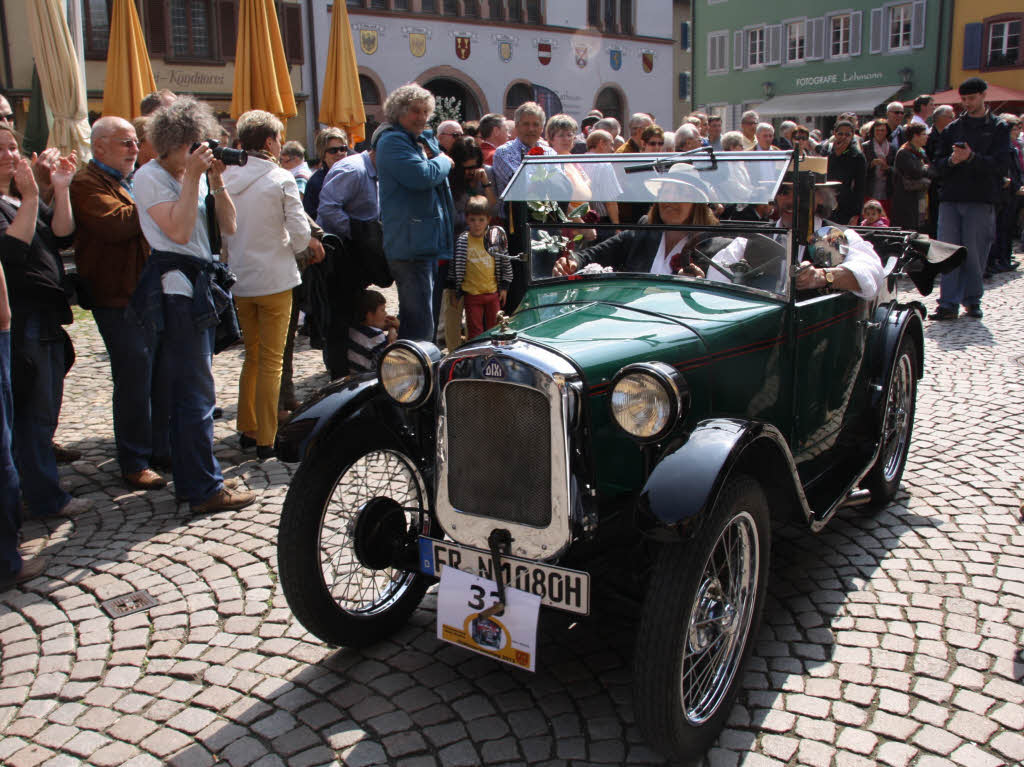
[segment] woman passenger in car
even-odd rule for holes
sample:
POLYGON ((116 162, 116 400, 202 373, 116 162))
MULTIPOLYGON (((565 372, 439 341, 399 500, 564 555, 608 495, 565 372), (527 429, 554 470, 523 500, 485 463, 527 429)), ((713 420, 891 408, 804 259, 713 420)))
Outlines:
MULTIPOLYGON (((618 234, 585 250, 559 258, 554 267, 554 275, 569 275, 591 263, 612 267, 615 271, 704 277, 704 271, 692 261, 691 254, 700 244, 712 236, 711 232, 668 230, 624 230, 618 234)), ((676 164, 664 177, 644 181, 645 185, 658 199, 639 223, 655 225, 715 227, 719 222, 709 206, 706 188, 690 165, 676 164)))

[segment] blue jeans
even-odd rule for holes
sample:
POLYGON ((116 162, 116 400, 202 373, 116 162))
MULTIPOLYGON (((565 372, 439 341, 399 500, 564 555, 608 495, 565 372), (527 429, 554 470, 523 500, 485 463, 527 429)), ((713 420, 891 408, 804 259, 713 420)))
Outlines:
POLYGON ((170 428, 173 474, 177 495, 194 504, 204 502, 223 487, 223 479, 219 464, 213 454, 213 412, 215 401, 215 390, 212 366, 214 327, 197 330, 192 314, 192 298, 178 295, 163 295, 164 330, 158 347, 156 375, 165 383, 171 405, 170 428))
POLYGON ((437 275, 437 260, 432 260, 411 260, 389 261, 389 267, 397 288, 399 301, 400 322, 398 338, 434 342, 433 286, 437 275))
POLYGON ((0 331, 0 579, 17 574, 22 568, 22 559, 18 550, 20 523, 20 494, 18 474, 14 465, 12 453, 12 430, 13 406, 10 374, 11 364, 10 330, 0 331))
POLYGON ((61 409, 65 371, 64 334, 45 330, 39 313, 30 313, 20 318, 22 342, 20 353, 27 365, 18 365, 12 381, 15 393, 13 440, 14 455, 24 498, 32 516, 41 517, 55 514, 71 500, 71 496, 60 487, 56 461, 52 445, 61 409))
POLYGON ((939 202, 937 240, 967 247, 967 255, 962 265, 941 277, 938 306, 949 309, 980 304, 984 292, 983 273, 996 232, 995 208, 993 204, 973 202, 939 202))
POLYGON ((113 383, 113 426, 119 464, 123 474, 135 473, 149 467, 151 456, 170 456, 168 401, 160 378, 154 378, 156 351, 156 337, 149 337, 141 323, 126 316, 126 308, 104 308, 93 309, 93 315, 108 352, 113 383))

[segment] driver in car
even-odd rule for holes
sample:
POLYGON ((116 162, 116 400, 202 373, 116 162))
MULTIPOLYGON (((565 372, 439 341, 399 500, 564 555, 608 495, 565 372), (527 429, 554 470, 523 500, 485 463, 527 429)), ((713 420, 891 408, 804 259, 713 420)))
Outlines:
MULTIPOLYGON (((827 222, 823 217, 835 210, 836 198, 831 188, 840 184, 828 181, 816 183, 815 198, 816 205, 813 228, 816 233, 824 228, 840 230, 841 236, 833 233, 828 236, 828 241, 818 243, 819 248, 837 247, 845 258, 840 265, 818 266, 803 257, 808 253, 806 244, 800 246, 800 267, 795 283, 798 290, 826 289, 848 291, 866 300, 872 300, 877 294, 885 277, 882 263, 874 248, 854 231, 827 222)), ((775 198, 780 227, 792 230, 794 215, 794 188, 788 173, 788 179, 783 182, 775 198)), ((721 250, 713 259, 714 263, 727 268, 743 259, 747 243, 745 238, 740 237, 721 250)), ((712 267, 708 276, 711 281, 726 281, 730 278, 712 267)))
MULTIPOLYGON (((713 232, 629 229, 585 250, 560 257, 554 265, 554 276, 570 275, 590 264, 597 264, 624 272, 681 275, 703 278, 705 271, 692 260, 692 253, 711 236, 713 232)), ((639 224, 657 225, 715 227, 719 222, 708 204, 709 198, 706 186, 690 165, 676 163, 665 176, 644 181, 645 186, 657 199, 645 216, 640 219, 639 224)))

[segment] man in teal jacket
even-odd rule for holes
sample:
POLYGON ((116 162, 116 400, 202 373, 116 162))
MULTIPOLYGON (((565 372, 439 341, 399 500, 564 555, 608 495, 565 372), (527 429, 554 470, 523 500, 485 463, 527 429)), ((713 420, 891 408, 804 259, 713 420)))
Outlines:
POLYGON ((410 84, 400 87, 389 95, 384 106, 385 116, 392 126, 380 136, 376 148, 384 247, 390 270, 397 287, 399 299, 400 338, 432 341, 434 337, 433 289, 439 259, 451 258, 453 250, 453 204, 447 178, 453 162, 442 152, 434 135, 426 126, 435 105, 433 94, 418 85, 410 84))

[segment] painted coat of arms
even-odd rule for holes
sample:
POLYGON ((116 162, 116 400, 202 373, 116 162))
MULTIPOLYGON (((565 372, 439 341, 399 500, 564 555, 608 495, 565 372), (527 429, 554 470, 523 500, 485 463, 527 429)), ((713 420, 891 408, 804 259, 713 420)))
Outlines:
POLYGON ((409 44, 412 55, 416 57, 421 57, 425 55, 426 51, 426 34, 421 32, 413 32, 409 34, 409 44))
POLYGON ((611 49, 609 52, 610 67, 615 71, 620 71, 622 64, 622 53, 621 49, 611 49))
POLYGON ((551 60, 552 45, 548 42, 539 42, 537 46, 539 62, 543 65, 548 65, 551 60))
POLYGON ((586 68, 589 50, 587 46, 578 46, 574 46, 576 65, 580 68, 586 68))
POLYGON ((499 54, 502 61, 506 63, 511 60, 513 51, 511 42, 501 42, 499 45, 499 54))
POLYGON ((360 45, 361 49, 365 54, 370 55, 374 54, 377 50, 378 46, 378 34, 377 30, 364 29, 360 31, 360 45))
POLYGON ((649 73, 653 70, 654 62, 654 52, 643 52, 641 57, 642 61, 642 68, 645 73, 649 73))
POLYGON ((471 50, 471 38, 468 36, 455 36, 455 49, 457 57, 461 60, 465 60, 469 58, 471 50))

